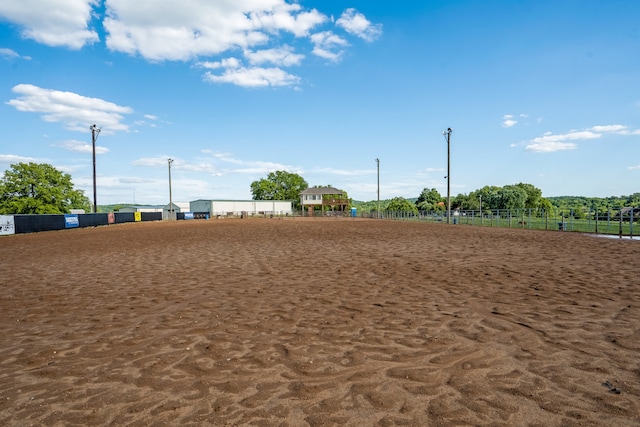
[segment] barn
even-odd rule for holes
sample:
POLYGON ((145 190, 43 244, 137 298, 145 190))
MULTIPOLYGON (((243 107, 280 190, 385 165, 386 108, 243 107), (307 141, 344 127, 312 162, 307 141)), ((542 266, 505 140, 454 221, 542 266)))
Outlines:
MULTIPOLYGON (((173 202, 173 218, 177 218, 176 214, 182 212, 190 212, 190 202, 173 202)), ((162 217, 164 221, 171 218, 170 213, 171 208, 171 204, 168 204, 163 207, 163 213, 162 217)))
POLYGON ((212 217, 238 216, 275 215, 279 216, 292 214, 292 202, 279 200, 205 200, 201 199, 190 202, 190 211, 196 213, 204 213, 208 214, 212 217))

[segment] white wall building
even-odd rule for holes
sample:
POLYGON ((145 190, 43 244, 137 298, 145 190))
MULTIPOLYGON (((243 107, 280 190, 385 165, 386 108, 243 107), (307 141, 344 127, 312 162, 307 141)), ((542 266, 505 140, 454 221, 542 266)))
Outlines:
POLYGON ((259 215, 288 215, 292 214, 292 201, 268 200, 200 200, 190 202, 190 212, 199 213, 209 213, 211 217, 232 215, 239 216, 245 212, 248 216, 259 215))
POLYGON ((157 205, 159 206, 150 206, 146 205, 144 206, 131 206, 123 207, 119 209, 119 212, 162 212, 163 210, 163 206, 157 205))

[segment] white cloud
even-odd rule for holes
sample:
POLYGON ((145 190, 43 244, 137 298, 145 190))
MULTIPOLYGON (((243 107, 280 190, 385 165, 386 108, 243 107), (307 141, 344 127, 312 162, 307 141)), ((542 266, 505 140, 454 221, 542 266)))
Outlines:
MULTIPOLYGON (((75 152, 86 153, 93 153, 93 145, 83 141, 75 140, 68 140, 61 143, 53 145, 59 146, 67 150, 75 152)), ((95 150, 96 154, 104 154, 108 152, 108 148, 101 146, 96 145, 95 150)))
POLYGON ((7 0, 0 2, 0 15, 10 21, 18 24, 22 28, 21 32, 23 37, 34 40, 40 43, 51 46, 63 46, 74 49, 79 49, 98 40, 98 34, 88 27, 93 7, 98 4, 98 0, 23 0, 17 1, 7 0))
POLYGON ((628 169, 631 170, 640 170, 640 165, 636 165, 638 166, 629 166, 628 169))
POLYGON ((364 170, 347 169, 323 168, 318 168, 309 172, 314 173, 327 175, 350 176, 362 176, 376 174, 376 169, 364 170))
POLYGON ((18 59, 31 60, 31 57, 27 56, 22 56, 13 50, 8 48, 0 48, 0 57, 2 57, 8 59, 18 59))
MULTIPOLYGON (((520 121, 516 120, 516 116, 512 114, 505 114, 503 117, 502 126, 505 128, 509 128, 514 126, 519 123, 519 122, 520 121)), ((524 119, 528 118, 528 114, 524 113, 520 113, 517 117, 524 119)))
POLYGON ((344 28, 347 32, 370 42, 378 38, 382 32, 382 24, 373 24, 362 14, 351 8, 345 10, 341 16, 336 22, 337 26, 344 28))
POLYGON ((618 133, 627 129, 627 127, 622 125, 608 125, 604 126, 595 126, 587 130, 602 133, 618 133))
MULTIPOLYGON (((291 40, 308 38, 313 46, 313 54, 337 63, 349 44, 346 39, 321 28, 332 24, 329 18, 314 8, 305 8, 294 0, 228 0, 224 1, 192 0, 133 1, 129 0, 0 0, 0 16, 22 27, 24 36, 51 46, 65 46, 78 49, 98 40, 98 35, 90 26, 93 19, 101 19, 105 34, 105 43, 109 50, 142 57, 150 61, 181 61, 200 60, 198 66, 205 68, 225 68, 227 72, 218 76, 207 74, 204 79, 247 86, 291 86, 300 79, 277 68, 250 68, 270 63, 276 67, 287 67, 300 65, 306 55, 294 51, 291 40), (235 58, 223 60, 215 58, 243 51, 246 64, 235 58), (228 72, 229 68, 237 68, 237 72, 228 72), (100 6, 104 4, 104 15, 100 6)), ((371 42, 381 34, 381 25, 371 23, 361 12, 348 8, 335 23, 349 34, 371 42)), ((0 55, 15 58, 15 51, 3 50, 0 55)))
POLYGON ((349 43, 341 37, 329 31, 319 32, 311 36, 311 40, 314 45, 313 53, 318 56, 335 62, 339 61, 344 52, 343 47, 349 46, 349 43))
POLYGON ((544 141, 542 142, 536 142, 526 145, 525 150, 537 152, 552 152, 568 150, 577 149, 577 144, 573 143, 569 143, 554 141, 544 141))
POLYGON ((286 45, 282 46, 284 47, 261 50, 253 52, 248 50, 244 52, 244 55, 251 64, 258 65, 265 63, 269 63, 280 66, 292 66, 299 65, 304 58, 304 55, 294 53, 294 49, 286 45))
POLYGON ((581 131, 573 130, 563 134, 554 134, 550 132, 545 133, 542 137, 535 138, 525 145, 525 150, 537 152, 551 152, 574 149, 577 148, 577 143, 566 141, 581 141, 601 138, 603 134, 611 133, 625 135, 634 134, 638 131, 629 131, 627 127, 622 125, 606 125, 604 126, 595 126, 581 131))
MULTIPOLYGON (((303 173, 300 169, 292 166, 279 163, 260 161, 246 161, 234 158, 232 154, 228 153, 213 152, 212 150, 201 150, 207 156, 195 162, 188 162, 176 157, 171 169, 210 174, 214 176, 221 176, 233 174, 248 174, 250 175, 263 174, 279 170, 285 170, 294 173, 303 173)), ((155 157, 147 157, 138 159, 131 163, 135 166, 162 167, 167 168, 167 159, 171 156, 157 156, 155 157)))
POLYGON ((502 125, 503 127, 508 128, 513 126, 518 123, 517 121, 512 118, 515 116, 508 114, 507 114, 503 116, 503 120, 502 125))
POLYGON ((37 160, 31 157, 29 157, 7 154, 0 154, 0 163, 12 163, 10 164, 21 163, 36 162, 37 160))
MULTIPOLYGON (((132 162, 133 165, 140 166, 161 166, 168 167, 168 159, 173 157, 168 155, 162 155, 160 156, 150 157, 146 157, 138 159, 132 162)), ((174 165, 171 166, 174 167, 180 164, 180 160, 174 158, 174 165)))
POLYGON ((232 153, 220 152, 216 152, 206 149, 201 152, 211 157, 213 162, 218 162, 233 166, 222 168, 223 174, 237 173, 238 174, 249 174, 253 175, 258 174, 262 174, 272 172, 279 170, 284 170, 293 173, 302 173, 302 169, 292 166, 274 162, 256 161, 247 161, 235 158, 232 153))
POLYGON ((220 61, 210 62, 212 61, 199 62, 195 65, 202 68, 210 69, 229 68, 238 68, 242 65, 240 61, 236 58, 230 57, 232 58, 225 58, 220 61))
POLYGON ((204 74, 204 80, 216 83, 232 83, 239 86, 250 87, 281 86, 287 86, 299 84, 300 79, 299 77, 288 73, 278 68, 261 68, 253 67, 251 68, 239 68, 235 69, 229 68, 223 74, 219 75, 208 72, 204 74))
POLYGON ((266 43, 275 35, 281 32, 291 33, 296 37, 306 37, 312 29, 326 21, 326 17, 315 9, 304 11, 299 4, 290 4, 283 0, 245 0, 223 1, 193 0, 186 3, 181 0, 166 0, 161 3, 124 0, 107 0, 107 18, 103 21, 108 34, 107 45, 111 50, 140 55, 147 59, 156 61, 169 60, 186 60, 201 56, 219 55, 226 51, 238 48, 248 48, 266 43))
POLYGON ((307 12, 301 12, 301 6, 297 4, 289 4, 283 1, 259 2, 249 0, 244 2, 250 7, 257 9, 250 14, 252 22, 258 27, 273 33, 283 30, 291 33, 298 37, 308 36, 311 29, 327 21, 327 17, 314 9, 307 12), (258 3, 264 9, 259 9, 258 3), (270 3, 272 4, 271 8, 268 8, 270 3))
POLYGON ((5 48, 0 48, 0 56, 8 58, 18 58, 21 56, 11 49, 5 48))
POLYGON ((87 97, 73 93, 41 88, 30 84, 20 84, 13 87, 12 91, 19 96, 7 102, 18 110, 25 112, 43 113, 43 119, 48 122, 61 122, 66 129, 88 133, 90 125, 95 124, 105 133, 112 133, 118 131, 128 131, 128 126, 122 122, 124 114, 131 114, 131 108, 118 105, 101 99, 87 97))

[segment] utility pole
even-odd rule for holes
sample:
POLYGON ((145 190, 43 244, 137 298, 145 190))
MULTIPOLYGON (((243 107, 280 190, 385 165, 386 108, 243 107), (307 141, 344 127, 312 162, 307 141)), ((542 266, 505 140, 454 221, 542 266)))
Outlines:
POLYGON ((92 212, 97 213, 97 202, 96 179, 96 141, 101 130, 94 123, 90 128, 92 135, 92 142, 93 164, 93 204, 94 208, 92 212))
POLYGON ((451 220, 451 210, 450 187, 450 137, 452 132, 452 128, 448 128, 446 132, 443 132, 444 135, 446 135, 447 143, 447 224, 450 224, 451 220))
POLYGON ((379 158, 376 158, 375 160, 377 164, 377 217, 379 220, 380 216, 380 162, 379 158))
POLYGON ((172 200, 172 195, 171 174, 171 166, 174 161, 173 159, 169 158, 168 161, 169 182, 169 192, 170 202, 169 207, 170 205, 169 214, 169 220, 173 220, 174 216, 173 212, 174 212, 172 200))

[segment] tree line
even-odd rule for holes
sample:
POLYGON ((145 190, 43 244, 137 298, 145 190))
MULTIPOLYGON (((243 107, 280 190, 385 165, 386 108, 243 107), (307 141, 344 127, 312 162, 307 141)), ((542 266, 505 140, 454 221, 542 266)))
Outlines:
MULTIPOLYGON (((72 209, 83 209, 90 212, 91 203, 82 190, 75 189, 70 175, 62 172, 50 165, 31 162, 12 164, 0 179, 0 214, 55 214, 68 213, 72 209)), ((482 211, 512 209, 531 209, 578 218, 585 217, 591 212, 604 213, 624 207, 640 207, 640 192, 625 196, 600 198, 575 196, 543 197, 541 189, 525 182, 511 185, 500 186, 485 186, 466 194, 461 194, 451 197, 451 209, 482 211)), ((250 188, 253 200, 291 200, 295 210, 300 210, 300 193, 310 187, 301 175, 284 171, 275 171, 262 178, 251 183, 250 188)), ((435 188, 424 188, 416 198, 397 197, 379 201, 380 210, 413 212, 424 211, 446 211, 446 197, 442 196, 435 188)), ((350 199, 350 207, 355 207, 361 212, 376 212, 378 208, 378 201, 357 201, 350 199)), ((314 187, 332 187, 320 185, 314 187)), ((348 199, 347 191, 343 192, 348 199)))

